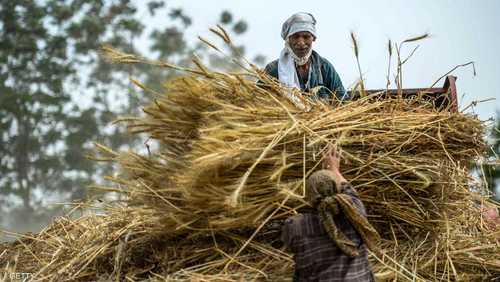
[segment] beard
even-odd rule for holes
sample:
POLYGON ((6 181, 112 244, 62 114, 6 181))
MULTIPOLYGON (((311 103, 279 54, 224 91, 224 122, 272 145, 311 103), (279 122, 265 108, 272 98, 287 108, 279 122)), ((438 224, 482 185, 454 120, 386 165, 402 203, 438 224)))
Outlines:
POLYGON ((309 49, 305 56, 301 57, 300 57, 295 54, 288 41, 285 41, 285 48, 287 49, 297 65, 301 66, 306 64, 309 60, 310 57, 312 53, 312 47, 310 48, 309 49))

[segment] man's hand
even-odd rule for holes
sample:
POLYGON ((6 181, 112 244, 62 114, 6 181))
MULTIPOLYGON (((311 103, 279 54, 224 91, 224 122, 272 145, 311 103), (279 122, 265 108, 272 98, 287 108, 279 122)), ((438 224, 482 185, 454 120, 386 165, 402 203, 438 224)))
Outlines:
POLYGON ((323 163, 323 168, 332 171, 334 175, 334 177, 337 187, 341 187, 341 183, 343 182, 347 182, 345 178, 342 175, 340 171, 340 155, 336 147, 332 146, 329 146, 328 151, 325 153, 323 163))
POLYGON ((336 147, 330 145, 327 151, 324 156, 323 167, 324 168, 335 172, 338 171, 340 172, 340 159, 339 154, 337 151, 336 147))

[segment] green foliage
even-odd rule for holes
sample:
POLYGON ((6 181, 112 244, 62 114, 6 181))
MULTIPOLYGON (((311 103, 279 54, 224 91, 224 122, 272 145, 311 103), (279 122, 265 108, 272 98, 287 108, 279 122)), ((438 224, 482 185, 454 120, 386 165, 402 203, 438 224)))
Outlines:
POLYGON ((230 24, 232 21, 233 20, 232 15, 231 13, 227 11, 223 11, 221 14, 220 21, 223 24, 230 24))
MULTIPOLYGON (((100 118, 106 105, 91 104, 87 108, 80 106, 83 94, 97 95, 96 79, 112 72, 111 68, 99 68, 100 64, 96 64, 97 50, 102 43, 108 41, 118 42, 121 35, 135 36, 141 34, 143 26, 135 17, 136 9, 127 1, 112 1, 107 4, 97 1, 90 4, 85 1, 21 1, 5 0, 0 7, 0 65, 0 122, 2 129, 0 173, 2 177, 0 186, 3 202, 13 203, 12 199, 20 200, 24 209, 43 213, 44 198, 50 191, 73 194, 84 195, 85 183, 92 181, 96 168, 95 164, 84 158, 85 149, 90 147, 91 141, 99 139, 112 139, 112 135, 104 136, 100 129, 106 121, 100 118), (91 80, 85 79, 79 71, 89 69, 98 74, 91 80)), ((100 81, 110 83, 110 79, 100 81)))
MULTIPOLYGON (((500 112, 497 112, 497 117, 495 123, 490 132, 491 148, 489 152, 489 158, 490 164, 483 165, 482 169, 484 172, 485 179, 489 188, 494 192, 495 188, 497 192, 500 184, 500 166, 498 163, 500 160, 500 112)), ((495 198, 500 199, 500 195, 497 194, 495 198)))
POLYGON ((247 31, 248 26, 246 22, 242 20, 239 20, 233 27, 233 31, 237 34, 241 34, 247 31))
POLYGON ((161 31, 155 30, 151 35, 151 39, 155 42, 151 49, 158 52, 160 59, 164 59, 176 54, 184 54, 185 50, 187 44, 183 37, 183 33, 176 27, 171 27, 161 31))
MULTIPOLYGON (((126 136, 115 128, 108 125, 122 113, 128 115, 139 112, 142 98, 133 92, 128 77, 133 76, 159 87, 162 80, 174 74, 167 71, 152 70, 145 67, 133 68, 127 65, 110 65, 99 56, 98 49, 103 44, 109 44, 126 52, 140 53, 134 42, 146 38, 151 52, 160 59, 175 63, 188 64, 193 51, 204 55, 208 50, 200 45, 190 46, 184 37, 184 31, 192 24, 192 20, 180 9, 167 9, 164 1, 133 2, 128 0, 93 1, 71 0, 21 1, 14 0, 3 0, 0 9, 0 173, 0 212, 20 209, 36 214, 35 219, 47 211, 46 198, 50 195, 57 195, 64 200, 80 199, 85 197, 86 185, 100 178, 100 174, 108 172, 110 168, 98 166, 85 158, 95 140, 117 149, 124 145, 131 146, 142 143, 126 136), (165 16, 165 26, 155 27, 146 35, 146 22, 135 3, 144 4, 149 15, 165 16)), ((233 15, 226 11, 220 17, 221 23, 227 25, 239 35, 247 30, 247 25, 242 19, 233 25, 233 15)))

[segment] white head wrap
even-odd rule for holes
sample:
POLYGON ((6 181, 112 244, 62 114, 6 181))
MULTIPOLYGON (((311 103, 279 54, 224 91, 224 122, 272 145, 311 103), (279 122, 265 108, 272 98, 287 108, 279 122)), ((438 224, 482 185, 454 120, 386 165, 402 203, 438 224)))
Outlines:
POLYGON ((310 32, 316 38, 316 21, 313 15, 309 13, 301 12, 293 15, 284 22, 282 26, 281 37, 285 40, 287 40, 289 36, 295 33, 305 31, 310 32))

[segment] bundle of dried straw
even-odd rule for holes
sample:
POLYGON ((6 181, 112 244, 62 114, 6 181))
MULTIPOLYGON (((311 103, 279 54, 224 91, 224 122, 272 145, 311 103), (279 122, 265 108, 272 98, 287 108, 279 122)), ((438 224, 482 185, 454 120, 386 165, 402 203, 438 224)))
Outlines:
MULTIPOLYGON (((371 96, 343 103, 334 101, 329 105, 297 94, 293 100, 281 94, 288 90, 250 64, 240 73, 222 73, 211 71, 196 60, 197 70, 186 70, 188 75, 169 82, 164 95, 156 95, 152 104, 144 108, 145 117, 122 119, 134 135, 144 133, 159 143, 159 151, 147 156, 131 152, 118 153, 98 144, 100 154, 94 159, 119 163, 121 171, 109 179, 117 185, 97 188, 122 194, 121 200, 104 206, 104 215, 93 213, 74 220, 60 218, 37 235, 27 235, 13 244, 0 246, 0 265, 6 273, 10 271, 32 272, 32 280, 49 281, 99 280, 204 281, 291 280, 293 260, 280 244, 274 224, 295 213, 303 204, 305 179, 321 166, 323 152, 328 145, 335 145, 342 152, 342 168, 345 176, 359 192, 368 210, 369 220, 382 236, 381 254, 370 256, 378 280, 417 280, 482 281, 500 276, 500 256, 499 231, 484 224, 481 217, 481 204, 488 199, 480 188, 471 189, 470 160, 485 153, 484 125, 475 118, 466 114, 435 110, 430 103, 418 99, 406 100, 397 98, 380 100, 371 96)), ((176 67, 107 49, 109 57, 121 63, 146 63, 168 67, 176 67)), ((222 30, 215 30, 227 42, 231 42, 222 30)))

